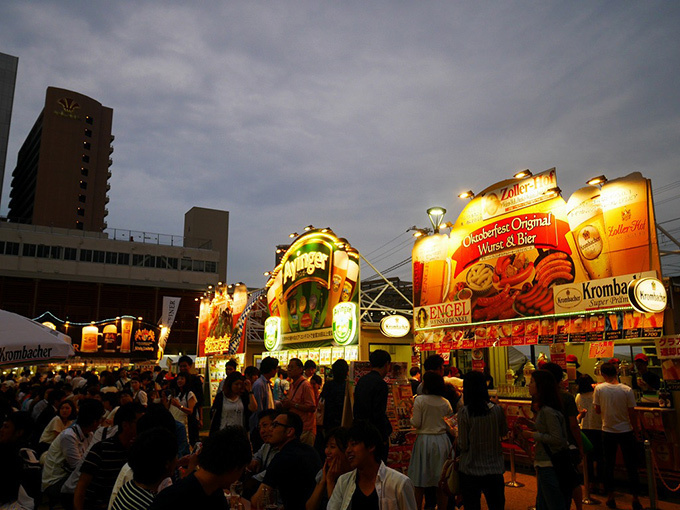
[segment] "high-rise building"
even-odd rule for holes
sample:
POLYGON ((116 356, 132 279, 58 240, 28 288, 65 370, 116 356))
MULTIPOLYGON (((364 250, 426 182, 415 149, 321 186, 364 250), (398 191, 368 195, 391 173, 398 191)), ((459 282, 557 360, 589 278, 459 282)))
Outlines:
POLYGON ((2 194, 5 168, 9 135, 11 118, 18 63, 18 58, 4 53, 0 53, 0 197, 2 194))
POLYGON ((8 219, 12 222, 90 231, 103 231, 107 226, 106 222, 110 171, 113 136, 111 134, 113 110, 90 98, 76 92, 52 87, 47 87, 45 105, 19 152, 16 166, 12 175, 8 219))

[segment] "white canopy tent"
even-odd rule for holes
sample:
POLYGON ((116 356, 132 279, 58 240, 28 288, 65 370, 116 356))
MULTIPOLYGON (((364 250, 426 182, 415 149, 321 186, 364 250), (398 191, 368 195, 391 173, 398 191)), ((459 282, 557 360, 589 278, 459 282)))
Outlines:
POLYGON ((75 354, 72 346, 70 337, 25 317, 0 309, 0 366, 14 366, 40 364, 56 361, 62 361, 75 354))

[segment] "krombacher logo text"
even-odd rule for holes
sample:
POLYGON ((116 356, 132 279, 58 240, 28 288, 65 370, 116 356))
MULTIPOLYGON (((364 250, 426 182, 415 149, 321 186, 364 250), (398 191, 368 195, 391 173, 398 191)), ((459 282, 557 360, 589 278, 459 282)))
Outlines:
POLYGON ((584 282, 582 286, 584 298, 589 299, 608 297, 624 295, 627 293, 628 286, 627 282, 617 282, 616 278, 614 278, 611 283, 603 285, 592 285, 593 282, 584 282))

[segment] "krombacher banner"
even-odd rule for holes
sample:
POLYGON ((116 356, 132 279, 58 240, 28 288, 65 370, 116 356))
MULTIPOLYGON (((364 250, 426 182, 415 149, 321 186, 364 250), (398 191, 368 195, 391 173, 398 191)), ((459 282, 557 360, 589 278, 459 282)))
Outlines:
POLYGON ((359 254, 327 229, 307 231, 296 239, 285 254, 267 284, 267 298, 271 319, 265 324, 265 343, 270 350, 286 344, 335 340, 343 346, 358 341, 359 266, 359 254), (337 304, 353 303, 355 307, 341 307, 336 311, 337 304), (334 316, 342 322, 334 325, 334 316))

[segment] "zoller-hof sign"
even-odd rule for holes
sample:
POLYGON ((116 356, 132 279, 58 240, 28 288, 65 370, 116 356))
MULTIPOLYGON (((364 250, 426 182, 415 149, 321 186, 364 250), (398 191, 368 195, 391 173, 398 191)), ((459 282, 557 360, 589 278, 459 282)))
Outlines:
POLYGON ((632 282, 653 279, 657 282, 655 270, 640 273, 624 275, 610 278, 605 278, 554 286, 554 305, 555 313, 562 313, 586 311, 628 306, 632 304, 629 300, 629 288, 632 282))

